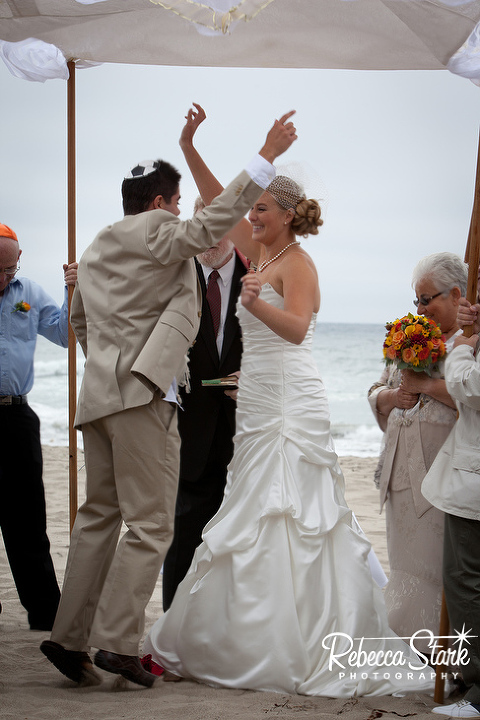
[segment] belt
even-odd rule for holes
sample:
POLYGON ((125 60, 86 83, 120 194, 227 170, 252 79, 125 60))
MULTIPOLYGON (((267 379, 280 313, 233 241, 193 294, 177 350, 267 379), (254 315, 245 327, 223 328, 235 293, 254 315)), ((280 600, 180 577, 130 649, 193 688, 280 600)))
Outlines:
POLYGON ((25 395, 14 396, 10 395, 0 396, 0 405, 22 405, 28 403, 27 396, 25 395))

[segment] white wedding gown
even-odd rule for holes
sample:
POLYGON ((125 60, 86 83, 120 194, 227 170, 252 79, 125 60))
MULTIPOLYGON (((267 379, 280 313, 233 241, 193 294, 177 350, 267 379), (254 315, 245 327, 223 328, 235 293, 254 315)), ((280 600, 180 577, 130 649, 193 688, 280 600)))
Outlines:
MULTIPOLYGON (((316 320, 313 316, 307 335, 300 347, 282 339, 239 305, 244 344, 238 399, 234 456, 230 466, 223 505, 206 527, 185 580, 179 585, 171 608, 152 627, 143 648, 161 666, 178 675, 218 686, 339 697, 389 694, 402 688, 419 691, 431 688, 430 672, 416 672, 407 667, 357 666, 345 655, 331 662, 329 633, 345 633, 342 643, 359 648, 359 638, 375 638, 364 642, 363 649, 400 651, 404 660, 420 666, 418 658, 388 627, 381 590, 374 584, 367 560, 370 544, 352 517, 344 498, 344 481, 331 440, 327 397, 310 349, 316 320)), ((284 301, 269 284, 262 286, 261 298, 281 308, 284 301)))

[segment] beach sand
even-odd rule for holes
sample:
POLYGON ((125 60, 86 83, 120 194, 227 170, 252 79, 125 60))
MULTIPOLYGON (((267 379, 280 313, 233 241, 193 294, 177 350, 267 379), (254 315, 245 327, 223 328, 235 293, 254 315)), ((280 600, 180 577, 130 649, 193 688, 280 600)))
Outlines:
MULTIPOLYGON (((0 718, 7 720, 118 720, 122 719, 149 720, 160 718, 167 720, 255 720, 274 718, 301 720, 339 718, 346 720, 372 720, 383 716, 392 718, 416 716, 420 720, 432 717, 430 711, 435 704, 430 695, 412 694, 404 698, 382 697, 351 699, 335 699, 243 690, 216 689, 189 681, 168 684, 160 678, 151 689, 145 689, 103 672, 103 684, 92 688, 80 688, 59 673, 39 651, 39 645, 50 634, 29 630, 26 614, 18 599, 3 545, 0 539, 0 599, 3 609, 0 619, 0 718)), ((52 547, 52 554, 60 584, 63 578, 69 540, 68 463, 68 448, 44 447, 44 479, 47 499, 48 531, 52 547)), ((378 493, 372 481, 377 459, 348 457, 339 459, 346 479, 348 501, 363 529, 369 538, 384 569, 388 573, 384 516, 378 512, 378 493)), ((147 631, 162 611, 161 598, 161 577, 147 609, 146 627, 147 631)), ((84 479, 83 456, 79 450, 78 463, 79 502, 81 502, 84 479)), ((21 508, 17 508, 18 517, 21 522, 21 508)))

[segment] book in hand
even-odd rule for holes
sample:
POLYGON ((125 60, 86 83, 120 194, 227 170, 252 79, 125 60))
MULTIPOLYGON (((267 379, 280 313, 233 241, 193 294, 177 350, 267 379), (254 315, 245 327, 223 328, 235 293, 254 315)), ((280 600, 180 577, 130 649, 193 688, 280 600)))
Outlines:
POLYGON ((219 387, 236 388, 238 384, 238 379, 236 375, 230 375, 228 376, 214 379, 202 380, 202 386, 207 387, 219 387))

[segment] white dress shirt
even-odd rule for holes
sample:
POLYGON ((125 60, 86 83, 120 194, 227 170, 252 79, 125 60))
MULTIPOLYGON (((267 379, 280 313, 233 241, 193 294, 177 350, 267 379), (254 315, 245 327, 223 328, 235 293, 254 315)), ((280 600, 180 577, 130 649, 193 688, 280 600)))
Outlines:
MULTIPOLYGON (((216 340, 218 352, 220 357, 223 343, 224 331, 226 317, 230 295, 232 278, 234 273, 236 256, 234 251, 232 251, 232 256, 228 262, 220 268, 216 268, 220 277, 216 279, 219 286, 221 298, 221 309, 220 322, 216 340)), ((214 268, 201 264, 205 279, 206 284, 208 287, 208 278, 214 268)))

